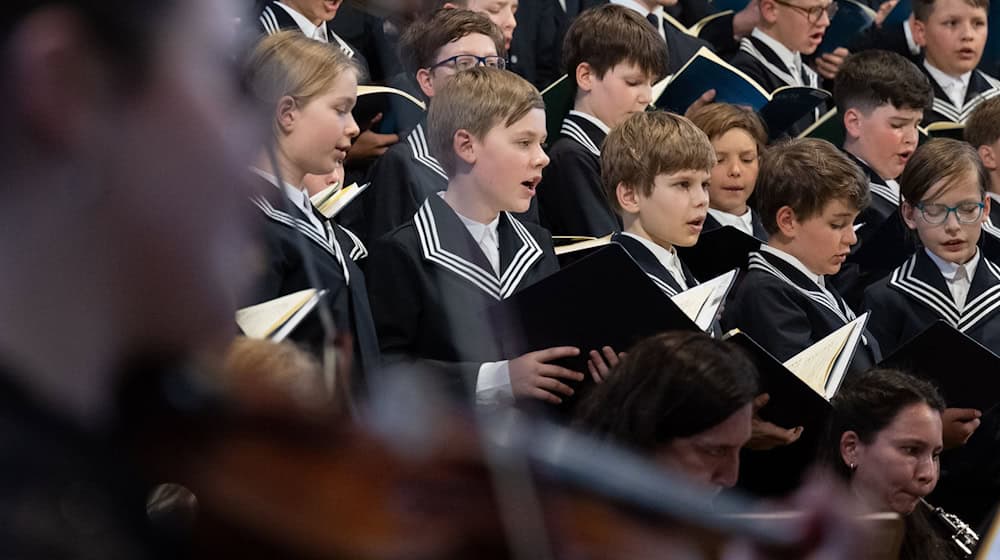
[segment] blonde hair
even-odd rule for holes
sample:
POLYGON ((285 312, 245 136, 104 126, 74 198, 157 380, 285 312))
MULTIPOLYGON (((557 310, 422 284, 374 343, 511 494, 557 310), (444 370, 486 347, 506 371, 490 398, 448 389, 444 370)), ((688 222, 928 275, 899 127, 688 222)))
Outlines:
POLYGON ((252 339, 240 336, 235 338, 226 352, 222 366, 222 381, 228 390, 240 395, 242 401, 252 402, 260 407, 269 408, 288 406, 316 408, 330 405, 332 396, 324 384, 321 365, 316 358, 289 341, 275 342, 268 340, 252 339))
POLYGON ((624 184, 634 188, 648 198, 652 193, 657 175, 687 170, 704 170, 710 173, 716 162, 715 152, 706 134, 685 117, 662 111, 635 113, 609 133, 603 144, 601 155, 601 172, 604 191, 612 208, 620 214, 622 211, 616 193, 618 184, 624 184))
POLYGON ((481 139, 500 122, 509 127, 534 109, 545 109, 539 90, 515 73, 488 67, 478 67, 456 73, 443 88, 432 98, 428 113, 428 141, 432 150, 447 174, 453 175, 457 167, 457 159, 453 146, 454 136, 458 130, 466 130, 473 136, 481 139))
POLYGON ((334 46, 310 39, 298 31, 282 31, 262 38, 255 46, 245 62, 244 81, 254 100, 269 109, 273 109, 283 97, 287 96, 304 105, 314 98, 330 90, 337 78, 350 71, 359 73, 359 69, 352 60, 334 46))
POLYGON ((691 122, 705 133, 711 139, 717 139, 733 129, 741 129, 748 133, 756 143, 758 154, 762 153, 766 147, 768 138, 765 126, 756 113, 743 107, 726 103, 711 103, 695 111, 690 117, 691 122))

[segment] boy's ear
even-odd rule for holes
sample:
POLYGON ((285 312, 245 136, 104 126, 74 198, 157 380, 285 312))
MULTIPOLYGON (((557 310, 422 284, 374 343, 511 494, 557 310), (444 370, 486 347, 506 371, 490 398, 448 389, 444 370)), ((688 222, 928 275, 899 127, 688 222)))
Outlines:
POLYGON ((772 0, 760 0, 759 7, 762 19, 769 24, 774 24, 777 20, 776 3, 772 0))
MULTIPOLYGON (((907 201, 903 200, 901 203, 900 208, 901 217, 908 228, 912 230, 916 230, 917 226, 916 222, 918 210, 907 201)), ((983 214, 988 216, 988 206, 983 214)))
POLYGON ((639 203, 638 199, 639 195, 637 189, 623 182, 619 182, 615 191, 616 196, 619 206, 626 212, 630 214, 634 214, 639 212, 639 203))
POLYGON ((593 82, 597 77, 593 69, 589 63, 583 62, 576 67, 575 77, 578 89, 582 91, 589 92, 593 89, 593 82))
POLYGON ((470 132, 464 129, 458 129, 453 136, 453 143, 452 147, 457 157, 462 161, 470 165, 475 164, 477 158, 476 149, 474 138, 470 132))
POLYGON ((776 224, 780 233, 781 233, 787 237, 794 238, 797 232, 799 223, 794 210, 788 206, 782 206, 776 213, 776 224))
POLYGON ((445 2, 441 7, 441 8, 454 9, 460 9, 458 8, 460 7, 453 3, 449 2, 445 2))
POLYGON ((296 101, 291 96, 283 96, 278 102, 276 110, 276 122, 280 131, 286 134, 290 133, 294 128, 294 126, 298 119, 298 109, 296 101))
POLYGON ((925 23, 911 16, 910 23, 911 30, 915 44, 921 47, 926 47, 926 30, 925 23))
POLYGON ((416 73, 416 80, 422 92, 429 98, 434 97, 434 88, 432 83, 430 70, 421 67, 416 73))
POLYGON ((1000 158, 1000 154, 997 154, 990 145, 983 145, 978 148, 979 155, 984 165, 988 170, 993 171, 997 170, 1000 158))
POLYGON ((860 138, 861 134, 861 130, 862 120, 864 116, 857 108, 850 108, 844 113, 843 118, 845 129, 848 135, 852 140, 860 138))
POLYGON ((989 219, 990 212, 991 206, 991 198, 988 194, 984 198, 984 206, 983 213, 980 220, 980 223, 986 223, 989 219))

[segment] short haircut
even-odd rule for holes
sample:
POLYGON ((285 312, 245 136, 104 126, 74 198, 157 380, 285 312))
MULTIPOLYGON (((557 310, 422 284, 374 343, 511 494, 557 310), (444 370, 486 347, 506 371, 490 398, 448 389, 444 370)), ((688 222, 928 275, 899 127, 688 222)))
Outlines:
POLYGON ((722 136, 733 129, 740 129, 746 131, 757 143, 758 153, 762 153, 767 144, 768 139, 766 127, 756 113, 746 108, 726 103, 711 103, 700 108, 690 115, 691 122, 700 129, 712 140, 722 136))
POLYGON ((675 331, 654 336, 638 342, 628 353, 605 381, 583 397, 574 414, 574 426, 584 432, 639 451, 653 451, 677 438, 690 437, 716 426, 754 399, 759 390, 757 370, 740 347, 714 339, 705 333, 675 331))
POLYGON ((358 72, 358 67, 336 46, 313 40, 296 31, 283 31, 263 37, 255 46, 245 62, 244 81, 254 100, 264 107, 273 111, 281 98, 288 96, 305 105, 313 98, 329 91, 338 77, 347 72, 358 72))
POLYGON ((668 54, 665 42, 646 20, 631 9, 611 4, 606 4, 585 11, 575 19, 566 33, 562 46, 564 71, 573 81, 578 66, 582 63, 589 64, 598 77, 602 78, 612 68, 621 63, 634 63, 655 81, 667 75, 668 54))
POLYGON ((611 207, 618 213, 622 212, 616 193, 618 184, 622 183, 637 189, 646 197, 652 194, 655 179, 658 175, 686 170, 705 170, 710 172, 716 163, 715 153, 707 136, 686 118, 663 111, 635 113, 620 125, 612 130, 603 143, 601 157, 601 170, 603 187, 611 207))
POLYGON ((524 79, 511 72, 487 67, 478 67, 456 73, 449 81, 432 99, 428 112, 428 140, 432 151, 448 175, 452 175, 458 166, 453 144, 456 131, 464 129, 480 140, 500 122, 509 127, 534 109, 544 110, 544 104, 538 90, 524 79))
POLYGON ((964 132, 964 139, 975 148, 995 143, 1000 137, 1000 97, 994 97, 980 103, 969 116, 966 122, 964 132))
POLYGON ((463 9, 442 8, 409 25, 399 40, 399 54, 407 74, 414 75, 418 70, 430 67, 437 62, 437 55, 444 46, 471 34, 479 34, 489 37, 496 47, 498 56, 505 56, 504 39, 501 30, 483 14, 463 9))
POLYGON ((807 138, 791 140, 771 147, 763 155, 759 169, 755 191, 757 206, 764 227, 771 236, 779 231, 776 218, 778 210, 787 205, 793 210, 798 220, 805 220, 821 213, 826 204, 839 199, 859 211, 865 209, 870 201, 868 182, 860 168, 847 155, 827 141, 807 138))
POLYGON ((934 94, 929 79, 918 67, 904 57, 896 53, 880 50, 868 50, 851 55, 845 60, 836 76, 834 86, 834 97, 838 112, 841 118, 848 109, 855 108, 865 113, 869 113, 880 106, 889 104, 898 109, 927 110, 933 104, 934 94))
POLYGON ((845 478, 850 478, 851 470, 843 461, 840 454, 840 441, 843 432, 854 431, 863 443, 870 444, 881 430, 885 429, 903 409, 909 406, 922 403, 939 412, 945 409, 945 402, 935 386, 926 380, 893 369, 873 369, 864 373, 847 377, 844 384, 831 401, 833 412, 830 420, 827 441, 821 454, 829 465, 845 478))
POLYGON ((919 146, 911 157, 899 179, 901 194, 905 201, 912 205, 919 203, 930 189, 940 181, 945 180, 948 188, 963 175, 972 170, 976 173, 981 195, 985 195, 990 184, 989 176, 976 150, 969 143, 953 139, 937 138, 919 146))
MULTIPOLYGON (((916 19, 925 23, 933 12, 935 5, 935 0, 912 0, 912 11, 916 19)), ((988 12, 990 4, 990 0, 963 0, 966 4, 975 8, 981 8, 988 12)))

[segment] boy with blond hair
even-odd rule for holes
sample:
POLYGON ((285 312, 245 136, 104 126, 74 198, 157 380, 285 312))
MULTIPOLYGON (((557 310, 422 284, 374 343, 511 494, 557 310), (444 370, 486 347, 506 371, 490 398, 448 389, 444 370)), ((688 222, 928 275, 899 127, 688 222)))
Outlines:
POLYGON ((675 246, 689 247, 696 243, 705 222, 709 204, 708 186, 711 170, 716 162, 712 145, 705 134, 684 117, 665 112, 646 112, 633 115, 612 131, 605 144, 605 153, 602 159, 602 178, 606 196, 623 223, 622 231, 613 235, 611 240, 624 248, 663 292, 672 296, 698 283, 677 256, 675 246))
MULTIPOLYGON (((769 236, 768 243, 750 255, 748 271, 723 315, 722 325, 727 329, 740 328, 780 361, 787 360, 853 319, 855 315, 825 277, 838 272, 857 239, 853 227, 855 217, 870 203, 867 181, 859 168, 840 150, 824 140, 799 139, 770 148, 763 156, 756 189, 757 207, 769 236)), ((875 365, 881 357, 877 343, 871 335, 865 335, 852 363, 852 369, 863 370, 875 365)))
POLYGON ((924 124, 940 121, 965 123, 972 111, 984 100, 1000 95, 1000 80, 977 69, 982 58, 988 35, 988 13, 990 0, 913 0, 913 33, 916 43, 924 48, 924 59, 922 67, 930 79, 934 90, 933 109, 925 114, 924 124))
POLYGON ((426 197, 412 219, 375 242, 370 252, 368 274, 372 310, 386 362, 417 362, 444 378, 456 394, 474 395, 478 403, 492 403, 513 398, 538 399, 556 403, 574 391, 562 381, 582 381, 584 375, 546 362, 579 354, 579 349, 568 347, 551 348, 509 359, 498 345, 483 312, 490 306, 559 269, 549 233, 535 224, 523 223, 511 214, 528 210, 548 158, 542 148, 546 133, 544 107, 539 91, 515 74, 492 68, 474 68, 457 74, 435 94, 428 113, 429 145, 449 178, 446 190, 426 197))
POLYGON ((603 5, 584 12, 573 23, 565 37, 563 51, 567 79, 575 83, 576 94, 573 109, 563 120, 559 137, 552 142, 549 152, 551 163, 545 172, 539 196, 539 213, 543 224, 555 235, 603 236, 619 229, 621 224, 604 195, 601 185, 601 147, 609 131, 634 113, 645 111, 652 100, 652 84, 666 74, 667 52, 665 44, 648 22, 631 10, 616 5, 603 5))

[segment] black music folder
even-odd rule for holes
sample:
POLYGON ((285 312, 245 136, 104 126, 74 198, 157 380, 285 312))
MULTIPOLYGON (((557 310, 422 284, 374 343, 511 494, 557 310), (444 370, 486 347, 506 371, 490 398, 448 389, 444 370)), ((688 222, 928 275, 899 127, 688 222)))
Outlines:
POLYGON ((697 243, 691 247, 675 247, 681 260, 691 271, 695 278, 701 280, 713 278, 730 270, 735 269, 746 271, 749 253, 758 250, 763 241, 732 226, 724 226, 717 229, 702 233, 697 243))

